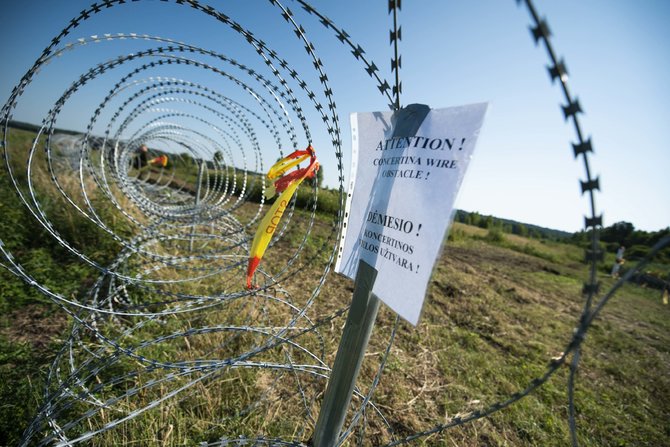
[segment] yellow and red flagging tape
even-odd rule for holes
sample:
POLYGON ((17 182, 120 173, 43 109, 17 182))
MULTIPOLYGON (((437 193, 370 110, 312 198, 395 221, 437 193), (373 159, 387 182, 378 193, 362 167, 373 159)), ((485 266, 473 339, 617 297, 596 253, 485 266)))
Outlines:
POLYGON ((281 218, 293 195, 304 179, 314 178, 319 167, 315 152, 311 144, 304 150, 296 151, 274 164, 267 173, 267 178, 274 181, 266 190, 265 196, 268 200, 278 193, 280 194, 261 221, 253 240, 249 257, 246 280, 246 289, 253 289, 252 278, 269 244, 281 218), (287 174, 288 170, 298 165, 309 158, 309 165, 305 168, 299 168, 287 174))

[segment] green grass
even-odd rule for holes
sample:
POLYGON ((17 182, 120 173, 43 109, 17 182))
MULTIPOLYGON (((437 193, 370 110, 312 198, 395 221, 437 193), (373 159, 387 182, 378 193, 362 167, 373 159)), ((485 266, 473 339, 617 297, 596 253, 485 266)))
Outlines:
MULTIPOLYGON (((559 354, 568 341, 582 305, 580 293, 585 268, 574 265, 576 247, 549 244, 540 255, 523 253, 510 247, 489 244, 477 230, 455 226, 460 233, 445 249, 445 254, 434 274, 419 334, 399 343, 402 360, 392 364, 416 364, 415 359, 429 352, 433 358, 414 367, 390 371, 388 394, 394 408, 402 409, 402 401, 421 394, 421 402, 414 402, 407 433, 429 427, 437 414, 453 416, 455 412, 484 407, 526 386, 530 380, 542 373, 550 358, 559 354), (428 371, 425 379, 414 385, 414 394, 404 376, 418 370, 428 371), (439 391, 429 394, 420 391, 426 382, 439 391), (400 392, 401 399, 395 400, 391 393, 406 386, 411 389, 400 392)), ((668 431, 661 422, 667 413, 670 384, 666 373, 670 359, 667 348, 668 308, 660 303, 660 292, 628 285, 618 294, 588 335, 577 384, 578 433, 581 445, 663 445, 668 443, 668 431)), ((487 420, 476 422, 462 429, 451 429, 443 442, 449 445, 566 445, 569 441, 567 429, 567 369, 562 369, 539 391, 487 420)), ((603 276, 604 287, 613 282, 603 276)), ((433 437, 426 445, 438 445, 433 437)))
POLYGON ((40 352, 36 352, 29 344, 12 342, 5 336, 0 336, 0 375, 2 379, 0 383, 0 432, 0 445, 7 446, 17 444, 21 431, 29 424, 40 401, 40 385, 42 384, 46 366, 41 357, 40 352))
MULTIPOLYGON (((400 437, 428 429, 457 415, 489 406, 528 386, 568 344, 583 306, 582 285, 587 278, 582 246, 535 240, 455 223, 429 285, 421 323, 415 328, 402 322, 374 400, 400 437)), ((660 291, 626 284, 609 303, 586 336, 576 388, 578 438, 583 446, 670 446, 670 375, 670 306, 662 304, 660 291)), ((198 384, 140 416, 91 440, 87 445, 187 445, 261 433, 273 437, 308 439, 313 429, 297 392, 296 378, 288 373, 233 367, 198 384), (266 398, 259 407, 244 411, 262 395, 266 398)), ((0 271, 0 445, 15 445, 39 405, 46 373, 69 325, 61 310, 5 270, 0 271)), ((490 417, 417 440, 415 445, 476 446, 569 446, 567 418, 567 367, 561 367, 548 383, 529 396, 490 417)), ((4 170, 0 170, 0 230, 5 244, 33 276, 69 297, 80 298, 96 275, 41 232, 32 237, 36 224, 11 191, 4 170)), ((190 315, 147 324, 122 339, 129 347, 171 332, 224 323, 241 325, 260 318, 268 326, 279 325, 286 319, 285 308, 270 302, 256 306, 240 300, 190 315)), ((149 345, 136 351, 146 357, 164 361, 222 358, 242 352, 256 340, 248 333, 232 340, 220 331, 149 345)), ((322 249, 332 243, 333 213, 319 212, 303 253, 293 267, 294 277, 282 284, 297 304, 305 300, 322 271, 327 256, 322 249)), ((112 259, 119 249, 93 226, 63 211, 62 204, 54 199, 45 209, 64 236, 100 261, 112 259)), ((300 242, 310 220, 309 194, 298 202, 287 237, 268 250, 265 269, 282 269, 300 242)), ((147 389, 90 419, 95 428, 164 396, 201 372, 147 389)), ((358 383, 364 393, 375 374, 395 316, 382 306, 358 383)), ((143 371, 136 361, 124 357, 93 379, 90 385, 120 374, 141 370, 141 374, 99 392, 106 399, 165 375, 165 371, 143 371)), ((325 316, 347 304, 351 296, 352 282, 331 274, 309 317, 325 316)), ((381 445, 392 440, 381 419, 371 412, 367 414, 366 445, 381 445)), ((342 332, 343 318, 321 328, 327 360, 331 365, 342 332)), ((230 277, 199 281, 174 289, 209 294, 221 289, 221 284, 240 282, 233 271, 230 277)), ((325 381, 302 377, 300 383, 306 395, 317 399, 309 405, 314 417, 318 412, 325 381)), ((119 233, 132 234, 133 228, 102 201, 98 206, 119 233)), ((286 351, 279 347, 260 356, 266 362, 285 362, 286 351)), ((139 319, 125 318, 122 326, 104 325, 104 333, 114 337, 139 319)), ((599 271, 602 292, 613 284, 607 259, 599 271)), ((258 205, 248 203, 237 211, 242 222, 253 215, 258 205)), ((298 341, 314 351, 319 351, 319 339, 306 337, 298 341)), ((29 134, 16 133, 12 144, 29 144, 29 134)), ((81 404, 68 410, 71 417, 90 408, 81 404)), ((46 196, 52 193, 47 182, 38 186, 46 196)), ((168 278, 178 273, 166 268, 160 274, 168 278)), ((100 344, 84 336, 84 342, 99 348, 100 344)), ((294 362, 310 361, 294 352, 294 362)), ((141 261, 130 260, 128 267, 139 268, 141 261)), ((143 301, 161 298, 143 295, 143 301)))

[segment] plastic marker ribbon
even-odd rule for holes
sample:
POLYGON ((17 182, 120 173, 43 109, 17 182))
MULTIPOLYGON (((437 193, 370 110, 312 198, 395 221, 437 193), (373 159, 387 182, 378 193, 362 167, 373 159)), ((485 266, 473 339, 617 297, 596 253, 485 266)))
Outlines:
POLYGON ((291 198, 304 179, 314 177, 319 168, 314 149, 311 144, 304 150, 296 151, 274 164, 268 172, 267 178, 274 181, 266 190, 265 196, 268 200, 278 193, 280 194, 261 221, 252 243, 248 265, 246 281, 247 290, 253 288, 252 281, 253 275, 259 264, 270 242, 278 224, 291 198), (309 158, 309 165, 305 168, 299 168, 285 175, 288 170, 298 165, 309 158))

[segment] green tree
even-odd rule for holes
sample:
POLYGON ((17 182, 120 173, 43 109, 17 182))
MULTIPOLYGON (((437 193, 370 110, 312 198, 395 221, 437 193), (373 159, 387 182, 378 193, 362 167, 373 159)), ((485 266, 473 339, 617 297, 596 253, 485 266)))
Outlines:
POLYGON ((631 245, 632 241, 630 238, 635 230, 633 224, 625 221, 621 221, 616 223, 609 227, 603 228, 601 235, 601 240, 608 242, 614 242, 626 245, 626 244, 631 245))
POLYGON ((318 171, 316 173, 315 177, 311 179, 307 179, 307 181, 310 186, 314 186, 315 182, 320 189, 323 185, 323 168, 320 164, 318 171))
POLYGON ((463 214, 465 214, 464 223, 468 225, 472 225, 472 213, 467 213, 467 212, 463 214))
POLYGON ((526 226, 522 223, 519 223, 518 228, 518 234, 523 237, 526 237, 528 234, 528 230, 526 226))
POLYGON ((480 214, 478 212, 474 212, 470 214, 471 221, 471 225, 475 226, 479 226, 481 218, 480 214))

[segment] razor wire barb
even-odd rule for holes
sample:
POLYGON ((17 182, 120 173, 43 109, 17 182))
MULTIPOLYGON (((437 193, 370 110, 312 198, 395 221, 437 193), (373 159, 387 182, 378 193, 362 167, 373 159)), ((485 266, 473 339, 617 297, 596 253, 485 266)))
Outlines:
MULTIPOLYGON (((296 15, 279 0, 267 0, 277 19, 281 18, 303 47, 311 68, 304 72, 246 27, 219 10, 195 0, 161 2, 213 18, 244 42, 260 66, 177 39, 134 33, 99 34, 64 42, 76 28, 111 8, 130 7, 124 0, 103 0, 82 11, 49 44, 19 82, 0 111, 4 168, 20 202, 58 245, 98 275, 89 289, 79 297, 67 296, 36 278, 0 238, 1 266, 47 296, 74 322, 48 373, 42 404, 24 433, 21 445, 74 445, 95 438, 170 401, 182 402, 197 394, 199 385, 229 382, 246 370, 268 374, 262 393, 241 403, 236 415, 249 415, 271 400, 282 381, 291 383, 304 420, 314 422, 313 411, 330 373, 322 328, 335 324, 349 308, 336 308, 325 317, 309 315, 330 273, 342 225, 345 191, 340 117, 325 65, 296 15), (339 183, 337 215, 323 238, 314 237, 319 188, 315 181, 304 204, 294 197, 270 247, 282 248, 274 269, 258 269, 262 288, 250 292, 241 287, 249 244, 249 233, 264 212, 266 183, 261 174, 272 158, 313 142, 317 134, 327 134, 335 157, 339 183), (146 47, 106 60, 71 78, 72 83, 46 113, 25 160, 25 173, 19 170, 9 143, 12 115, 23 95, 46 66, 92 45, 121 45, 140 42, 146 47), (118 252, 111 261, 71 242, 50 219, 49 194, 59 197, 78 216, 117 244, 118 252), (57 133, 57 121, 72 99, 106 77, 115 81, 95 108, 82 136, 65 138, 57 133), (176 148, 169 154, 172 168, 144 171, 137 163, 137 146, 176 148), (162 73, 164 69, 195 69, 235 88, 241 94, 232 96, 203 82, 162 73), (199 342, 206 337, 216 340, 200 358, 170 358, 177 345, 199 342), (320 276, 296 287, 294 279, 306 265, 318 265, 320 276), (133 233, 117 231, 103 202, 132 226, 133 233), (44 168, 54 189, 45 189, 36 173, 44 168), (263 151, 263 141, 271 141, 278 150, 271 155, 263 151), (142 394, 148 402, 134 409, 130 404, 142 394), (194 177, 194 191, 180 177, 194 177), (102 136, 93 135, 96 128, 104 128, 102 136), (312 125, 309 111, 320 125, 312 125), (213 313, 229 321, 215 321, 213 313)), ((670 237, 660 241, 643 262, 628 272, 594 305, 600 286, 596 279, 597 263, 602 257, 597 237, 603 222, 594 205, 600 179, 592 177, 588 157, 592 151, 591 138, 584 138, 578 118, 581 106, 568 90, 566 66, 552 48, 548 23, 539 17, 531 0, 523 1, 532 18, 531 32, 536 44, 542 42, 549 56, 551 82, 559 80, 566 103, 562 107, 565 118, 573 123, 578 142, 572 144, 574 156, 582 158, 587 179, 581 182, 582 193, 588 193, 591 213, 584 221, 592 242, 585 255, 590 264, 589 278, 583 288, 585 304, 575 332, 561 355, 550 361, 544 372, 521 390, 481 410, 461 413, 444 423, 399 439, 373 397, 391 353, 400 319, 396 318, 368 390, 355 390, 359 403, 338 442, 364 443, 368 419, 376 416, 393 438, 388 447, 403 444, 488 416, 520 400, 545 383, 572 356, 568 390, 571 442, 577 445, 573 392, 581 345, 590 326, 614 293, 659 250, 670 243, 670 237)), ((380 70, 348 33, 304 0, 295 1, 349 51, 393 111, 401 108, 401 28, 398 18, 402 0, 389 0, 392 87, 381 75, 380 70)), ((290 440, 264 435, 222 436, 199 446, 258 445, 304 446, 309 424, 303 423, 290 440)))

